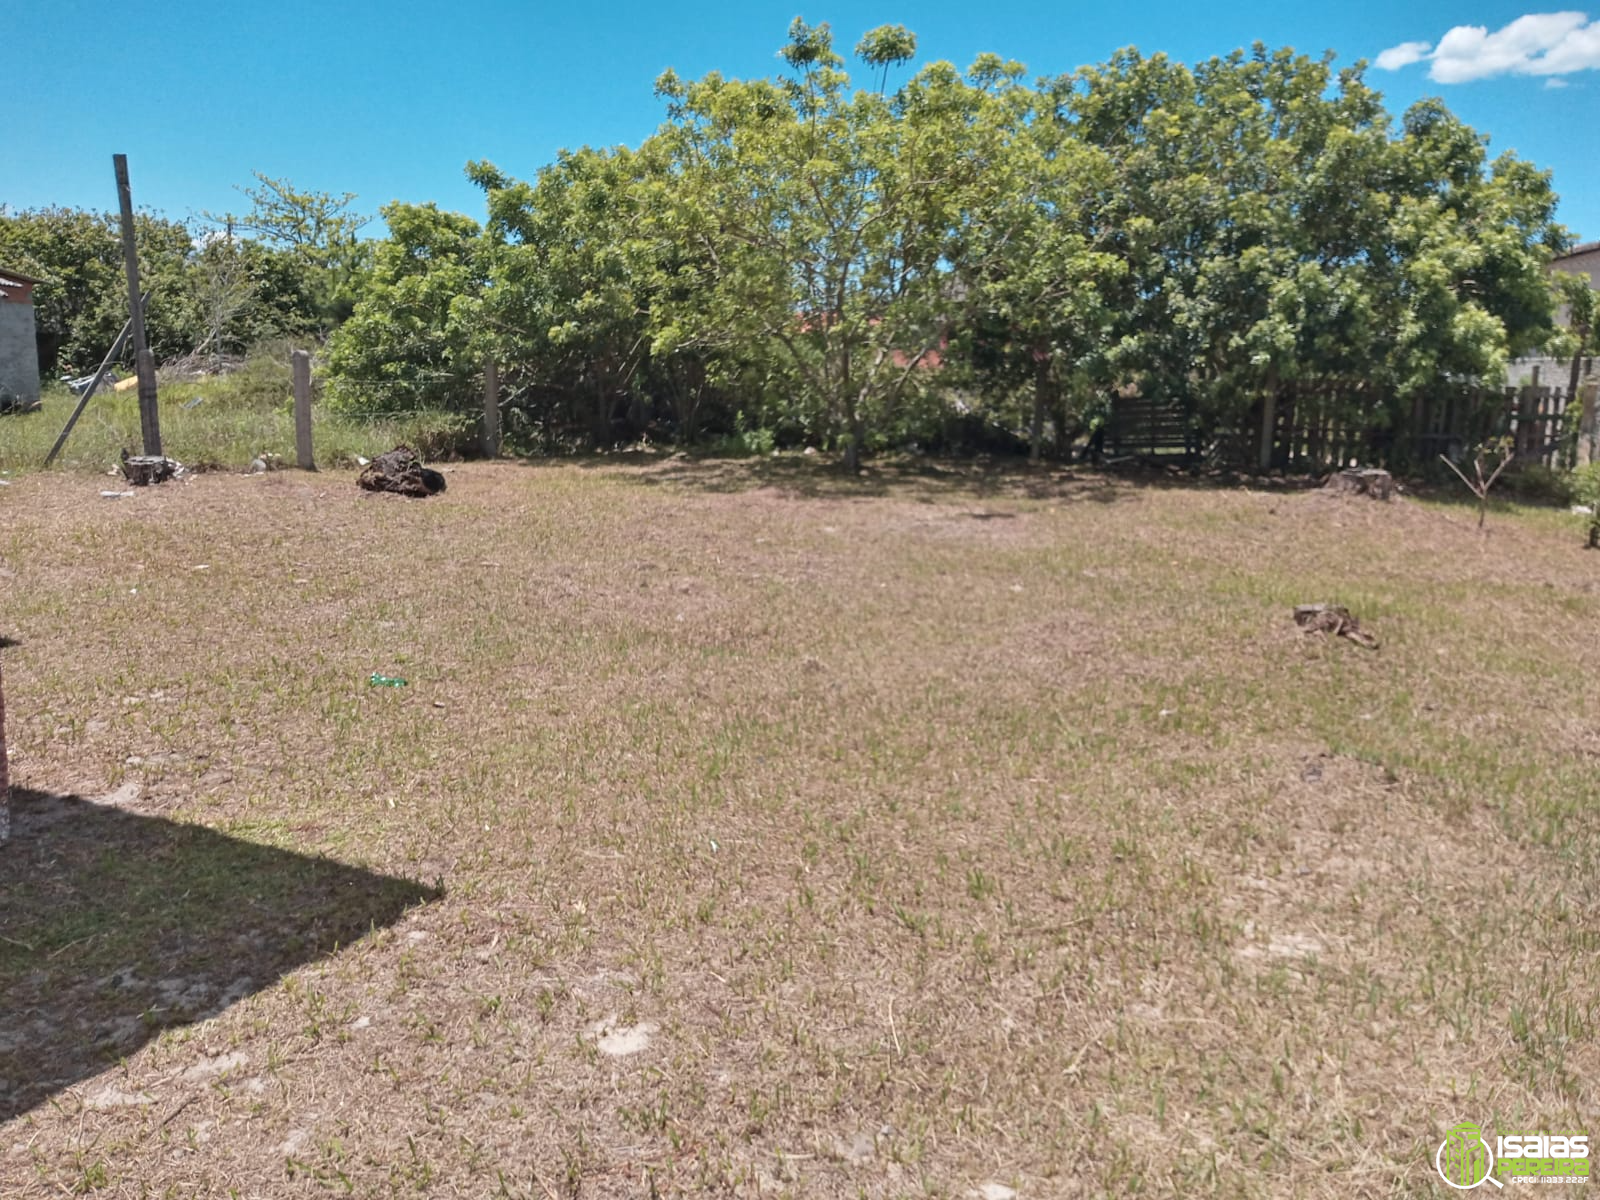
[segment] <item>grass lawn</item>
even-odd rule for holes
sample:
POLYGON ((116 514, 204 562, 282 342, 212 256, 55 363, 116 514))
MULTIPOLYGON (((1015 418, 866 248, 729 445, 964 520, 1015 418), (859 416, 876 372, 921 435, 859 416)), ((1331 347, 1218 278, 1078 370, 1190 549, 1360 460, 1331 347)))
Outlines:
POLYGON ((350 472, 211 475, 108 501, 93 474, 18 475, 0 494, 0 606, 18 819, 0 871, 0 1196, 673 1196, 1437 1195, 1433 1151, 1450 1125, 1599 1135, 1600 873, 1600 556, 1583 552, 1576 518, 1505 510, 1480 536, 1467 509, 1256 488, 1204 489, 1062 474, 891 473, 846 482, 795 458, 741 465, 658 460, 451 468, 445 495, 419 502, 359 494, 350 472), (1298 632, 1293 605, 1344 602, 1382 642, 1375 651, 1298 632))

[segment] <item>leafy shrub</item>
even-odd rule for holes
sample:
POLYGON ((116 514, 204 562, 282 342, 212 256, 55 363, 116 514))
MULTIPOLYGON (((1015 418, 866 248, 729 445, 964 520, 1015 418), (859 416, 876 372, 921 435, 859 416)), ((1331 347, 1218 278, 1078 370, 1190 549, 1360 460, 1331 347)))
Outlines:
POLYGON ((1517 499, 1538 503, 1565 505, 1573 502, 1573 476, 1536 463, 1518 468, 1515 462, 1502 481, 1502 490, 1517 499))
POLYGON ((703 443, 704 452, 715 457, 736 457, 769 456, 777 447, 777 434, 772 430, 763 428, 743 431, 708 440, 703 443))
POLYGON ((478 447, 478 428, 476 420, 472 415, 459 412, 432 409, 413 412, 390 422, 378 422, 380 426, 392 425, 398 434, 396 441, 408 444, 424 459, 459 458, 474 453, 478 447))
POLYGON ((1590 512, 1586 515, 1588 546, 1592 548, 1600 547, 1600 463, 1592 463, 1572 471, 1567 479, 1571 501, 1588 507, 1590 512))

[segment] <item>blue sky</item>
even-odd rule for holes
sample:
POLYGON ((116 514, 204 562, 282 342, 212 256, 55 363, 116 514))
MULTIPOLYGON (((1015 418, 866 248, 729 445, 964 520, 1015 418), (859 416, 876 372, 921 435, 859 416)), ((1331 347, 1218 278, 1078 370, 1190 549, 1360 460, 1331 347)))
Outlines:
POLYGON ((919 34, 919 60, 947 58, 963 66, 982 50, 1021 60, 1036 74, 1064 72, 1128 44, 1193 62, 1258 40, 1315 54, 1333 48, 1342 63, 1389 53, 1399 69, 1370 73, 1396 115, 1421 95, 1441 95, 1461 117, 1492 137, 1492 151, 1509 148, 1555 173, 1563 220, 1584 240, 1600 238, 1600 25, 1580 12, 1504 28, 1524 15, 1557 11, 1525 4, 1355 1, 1326 7, 1258 1, 1211 6, 1186 0, 1070 5, 1014 0, 807 4, 753 0, 550 4, 487 0, 221 4, 214 0, 0 0, 0 202, 17 209, 52 204, 114 208, 111 154, 128 153, 136 202, 176 218, 243 206, 235 187, 259 170, 306 188, 358 193, 357 207, 371 213, 388 200, 428 201, 482 218, 482 197, 462 176, 465 161, 486 157, 515 175, 530 176, 564 145, 638 143, 661 120, 652 80, 669 65, 688 77, 714 69, 737 75, 769 74, 791 18, 830 22, 845 47, 878 23, 901 22, 919 34))

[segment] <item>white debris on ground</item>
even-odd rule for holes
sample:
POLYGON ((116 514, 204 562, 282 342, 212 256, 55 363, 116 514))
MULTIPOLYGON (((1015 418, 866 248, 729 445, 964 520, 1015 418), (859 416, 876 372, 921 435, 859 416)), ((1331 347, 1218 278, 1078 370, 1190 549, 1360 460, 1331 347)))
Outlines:
POLYGON ((181 1078, 189 1082, 197 1082, 238 1070, 248 1064, 248 1058, 242 1051, 203 1058, 193 1066, 184 1071, 181 1078))
POLYGON ((590 1027, 589 1036, 595 1039, 601 1053, 614 1057, 622 1057, 638 1053, 648 1048, 653 1036, 658 1030, 658 1026, 653 1023, 646 1022, 630 1026, 617 1025, 615 1015, 590 1027))
POLYGON ((108 1110, 124 1108, 142 1107, 154 1103, 154 1098, 145 1092, 125 1092, 113 1086, 107 1086, 85 1099, 85 1107, 92 1110, 108 1110))

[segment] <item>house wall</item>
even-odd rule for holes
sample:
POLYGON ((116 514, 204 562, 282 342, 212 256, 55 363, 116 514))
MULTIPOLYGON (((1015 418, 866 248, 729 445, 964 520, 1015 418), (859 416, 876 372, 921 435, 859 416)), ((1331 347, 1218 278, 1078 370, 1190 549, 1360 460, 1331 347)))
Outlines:
MULTIPOLYGON (((1552 273, 1587 274, 1592 289, 1600 290, 1600 243, 1588 243, 1576 252, 1559 258, 1550 263, 1548 269, 1552 273)), ((1558 326, 1563 326, 1568 322, 1569 312, 1567 306, 1561 305, 1557 311, 1555 319, 1558 326)))
MULTIPOLYGON (((1570 380, 1571 360, 1555 360, 1547 356, 1531 356, 1514 360, 1508 369, 1507 384, 1519 387, 1532 381, 1534 366, 1539 368, 1539 382, 1543 385, 1565 388, 1570 380)), ((1592 289, 1600 290, 1600 242, 1585 243, 1576 252, 1560 257, 1549 264, 1548 271, 1588 275, 1592 289)), ((1600 378, 1600 360, 1590 358, 1580 367, 1580 383, 1600 378)), ((1557 327, 1564 327, 1568 321, 1568 308, 1564 305, 1558 307, 1554 320, 1557 327)))
POLYGON ((34 308, 33 304, 0 301, 0 410, 19 401, 22 408, 31 409, 41 399, 34 308))
MULTIPOLYGON (((1514 360, 1507 369, 1507 385, 1520 386, 1533 382, 1533 368, 1539 368, 1539 384, 1565 389, 1570 381, 1571 359, 1557 359, 1546 356, 1532 356, 1514 360)), ((1580 365, 1580 384, 1600 378, 1600 359, 1586 357, 1580 365)))
POLYGON ((1571 273, 1583 273, 1588 275, 1593 288, 1600 290, 1600 244, 1595 244, 1580 252, 1565 256, 1556 260, 1550 264, 1550 270, 1571 273))

